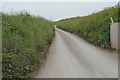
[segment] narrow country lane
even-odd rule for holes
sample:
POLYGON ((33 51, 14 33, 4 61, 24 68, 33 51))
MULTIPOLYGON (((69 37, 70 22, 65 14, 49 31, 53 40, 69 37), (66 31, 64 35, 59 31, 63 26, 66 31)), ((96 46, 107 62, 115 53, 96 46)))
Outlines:
POLYGON ((105 50, 103 50, 92 45, 86 42, 82 39, 72 34, 57 28, 56 29, 56 33, 55 38, 50 48, 50 51, 47 56, 47 59, 42 68, 41 68, 36 76, 36 78, 117 78, 118 76, 118 54, 117 54, 114 52, 109 51, 105 50))

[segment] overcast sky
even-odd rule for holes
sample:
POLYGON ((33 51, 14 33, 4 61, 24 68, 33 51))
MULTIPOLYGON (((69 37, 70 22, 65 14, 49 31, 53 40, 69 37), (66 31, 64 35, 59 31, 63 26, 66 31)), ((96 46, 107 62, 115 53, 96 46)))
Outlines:
POLYGON ((12 11, 13 12, 17 12, 21 11, 26 10, 32 14, 37 16, 38 15, 43 17, 49 20, 55 20, 53 21, 63 19, 71 17, 79 16, 83 16, 88 15, 94 12, 100 11, 107 7, 111 7, 117 4, 117 2, 3 2, 2 4, 2 8, 3 12, 8 12, 12 11))

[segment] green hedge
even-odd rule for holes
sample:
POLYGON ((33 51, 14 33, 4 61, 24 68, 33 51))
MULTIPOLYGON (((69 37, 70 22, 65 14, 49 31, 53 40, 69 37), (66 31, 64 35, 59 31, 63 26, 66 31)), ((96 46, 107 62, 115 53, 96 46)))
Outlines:
POLYGON ((10 14, 12 15, 4 14, 3 12, 2 17, 2 38, 3 42, 2 46, 3 50, 2 48, 3 53, 2 58, 2 66, 3 78, 21 78, 28 77, 28 74, 38 68, 38 67, 43 61, 45 57, 45 55, 46 51, 47 53, 48 47, 51 43, 54 36, 54 32, 53 23, 45 19, 40 17, 32 16, 26 12, 21 12, 23 13, 10 14))
POLYGON ((61 20, 57 22, 56 23, 57 27, 61 28, 62 29, 78 35, 79 36, 90 43, 95 44, 93 45, 99 46, 103 48, 113 49, 110 46, 110 38, 109 34, 110 35, 109 31, 110 27, 110 23, 111 23, 110 17, 112 17, 115 22, 118 22, 118 7, 110 7, 112 8, 107 8, 102 11, 100 11, 96 13, 94 13, 90 15, 82 17, 77 17, 65 19, 61 20))

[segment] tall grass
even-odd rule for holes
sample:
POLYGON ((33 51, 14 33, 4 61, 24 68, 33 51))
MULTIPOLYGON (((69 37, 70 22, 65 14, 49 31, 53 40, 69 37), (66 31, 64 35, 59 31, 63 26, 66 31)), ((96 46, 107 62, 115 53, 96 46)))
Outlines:
POLYGON ((61 20, 57 22, 56 23, 57 27, 61 28, 62 29, 70 32, 76 34, 90 43, 95 44, 93 45, 99 46, 103 48, 106 48, 111 49, 110 44, 110 32, 109 34, 110 24, 111 22, 110 17, 112 17, 114 21, 114 22, 118 22, 118 15, 119 13, 120 15, 120 11, 118 14, 118 8, 119 7, 110 7, 112 8, 107 8, 103 10, 96 13, 94 13, 90 15, 82 17, 77 17, 65 19, 61 20))
POLYGON ((16 14, 18 13, 9 15, 4 13, 2 15, 2 38, 3 42, 2 46, 3 50, 2 48, 3 55, 2 56, 2 66, 3 78, 17 78, 28 77, 28 74, 38 68, 38 65, 42 63, 45 57, 45 53, 47 52, 48 48, 48 47, 51 43, 54 36, 54 32, 53 23, 47 20, 40 17, 32 16, 26 12, 21 12, 23 13, 16 14))

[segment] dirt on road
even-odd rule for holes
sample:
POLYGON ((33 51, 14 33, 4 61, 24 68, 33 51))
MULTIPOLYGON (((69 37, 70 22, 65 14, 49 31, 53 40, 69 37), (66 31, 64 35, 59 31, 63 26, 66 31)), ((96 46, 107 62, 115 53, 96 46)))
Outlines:
POLYGON ((56 33, 55 38, 50 48, 50 50, 47 56, 47 59, 43 66, 39 71, 35 78, 117 78, 118 76, 118 54, 110 51, 104 50, 103 50, 92 45, 86 42, 82 39, 72 34, 57 28, 56 29, 56 33))

